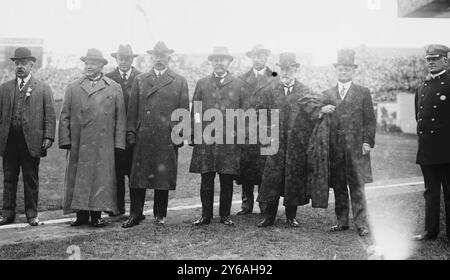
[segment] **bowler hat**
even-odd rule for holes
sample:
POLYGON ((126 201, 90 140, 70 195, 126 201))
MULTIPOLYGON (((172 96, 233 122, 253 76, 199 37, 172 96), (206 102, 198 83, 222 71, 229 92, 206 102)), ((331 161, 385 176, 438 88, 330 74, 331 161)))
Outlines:
POLYGON ((103 63, 105 66, 108 62, 103 56, 100 50, 93 48, 89 49, 88 50, 86 56, 81 57, 80 59, 84 62, 86 62, 86 60, 93 60, 103 62, 103 63))
POLYGON ((246 53, 247 56, 250 57, 253 55, 257 55, 261 53, 265 53, 267 56, 270 55, 271 51, 263 46, 262 44, 258 44, 253 47, 251 51, 247 52, 246 53))
POLYGON ((174 51, 173 49, 169 49, 163 41, 158 41, 155 45, 152 50, 148 50, 147 53, 150 54, 170 54, 174 53, 174 51))
POLYGON ((132 57, 136 57, 139 55, 133 53, 131 46, 128 44, 126 45, 119 45, 117 52, 111 54, 112 57, 117 58, 118 55, 123 56, 132 57))
POLYGON ((283 68, 286 68, 291 66, 298 67, 300 66, 300 63, 297 62, 295 53, 288 52, 282 53, 281 53, 279 58, 279 62, 275 64, 283 68))
POLYGON ((434 57, 441 57, 439 56, 447 57, 450 50, 447 46, 438 44, 432 44, 424 47, 425 49, 426 54, 425 58, 434 57))
POLYGON ((229 52, 227 47, 221 46, 217 46, 213 48, 213 53, 209 55, 208 56, 208 60, 210 60, 210 61, 217 57, 223 57, 227 58, 231 60, 235 59, 234 58, 229 52))
POLYGON ((341 49, 343 50, 339 50, 337 56, 337 63, 334 64, 335 67, 339 65, 352 66, 355 68, 358 66, 354 63, 355 57, 355 51, 350 49, 341 49))
POLYGON ((29 59, 33 61, 34 62, 36 62, 37 59, 32 54, 30 49, 25 47, 20 47, 16 49, 15 48, 14 57, 9 58, 13 61, 21 59, 29 59))

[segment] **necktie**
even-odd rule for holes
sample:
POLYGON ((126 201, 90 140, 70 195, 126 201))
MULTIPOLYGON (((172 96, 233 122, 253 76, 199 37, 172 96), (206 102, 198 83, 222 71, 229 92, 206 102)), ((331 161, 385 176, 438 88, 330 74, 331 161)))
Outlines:
POLYGON ((24 84, 24 79, 21 79, 21 81, 19 85, 19 90, 23 90, 21 89, 23 88, 25 83, 24 84))
POLYGON ((344 99, 345 93, 345 86, 342 86, 342 87, 339 93, 342 100, 344 99))
POLYGON ((127 73, 123 73, 122 76, 123 81, 125 81, 126 83, 127 79, 127 73))

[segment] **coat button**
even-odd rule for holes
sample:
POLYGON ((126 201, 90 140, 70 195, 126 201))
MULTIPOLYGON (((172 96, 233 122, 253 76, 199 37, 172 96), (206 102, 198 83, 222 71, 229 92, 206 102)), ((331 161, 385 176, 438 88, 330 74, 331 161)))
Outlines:
POLYGON ((441 85, 444 85, 446 83, 442 82, 441 81, 441 85))
POLYGON ((439 92, 435 94, 438 96, 441 94, 439 92))
POLYGON ((433 105, 433 108, 436 109, 437 107, 437 105, 433 105))
POLYGON ((419 121, 422 121, 422 118, 419 118, 419 121))
POLYGON ((419 134, 423 134, 423 131, 419 131, 419 134))
POLYGON ((432 130, 430 130, 430 133, 433 134, 435 132, 432 130))
POLYGON ((424 94, 421 94, 421 97, 424 97, 424 94))
POLYGON ((422 110, 423 108, 422 104, 419 108, 422 110))
POLYGON ((431 121, 434 122, 435 120, 435 118, 432 118, 431 121))
POLYGON ((147 112, 146 110, 146 114, 149 115, 150 113, 149 109, 147 112))

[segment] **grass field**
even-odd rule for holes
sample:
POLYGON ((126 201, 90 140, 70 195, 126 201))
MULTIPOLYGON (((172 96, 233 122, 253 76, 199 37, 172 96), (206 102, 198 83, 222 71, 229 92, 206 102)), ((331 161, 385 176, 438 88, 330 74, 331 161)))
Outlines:
POLYGON ((199 228, 191 226, 192 218, 200 210, 194 209, 187 211, 170 212, 168 223, 163 227, 154 225, 148 218, 141 225, 125 230, 120 227, 120 223, 115 223, 105 228, 97 229, 86 227, 74 229, 67 225, 51 225, 19 230, 8 230, 13 234, 19 235, 27 232, 29 237, 18 244, 0 246, 0 259, 68 259, 67 247, 74 245, 79 247, 81 259, 269 259, 357 259, 361 260, 374 258, 369 249, 374 243, 385 259, 433 259, 446 260, 450 258, 450 245, 446 240, 445 234, 441 233, 437 240, 423 243, 409 242, 409 237, 421 224, 422 217, 418 214, 423 210, 423 199, 420 191, 391 194, 382 191, 377 195, 368 195, 368 205, 373 236, 363 238, 359 237, 353 227, 349 231, 337 233, 328 232, 328 228, 334 223, 333 204, 327 209, 314 209, 308 206, 299 208, 297 216, 302 225, 299 229, 286 228, 284 221, 284 211, 280 210, 275 226, 264 229, 256 228, 256 223, 262 218, 257 214, 242 217, 233 215, 236 227, 227 227, 219 223, 217 217, 210 225, 199 228), (43 235, 49 235, 50 239, 42 240, 43 235), (70 236, 61 234, 65 231, 70 231, 70 236))
MULTIPOLYGON (((415 158, 417 146, 415 135, 395 134, 377 134, 375 149, 372 156, 372 168, 375 181, 389 179, 415 177, 421 176, 420 169, 415 163, 415 158)), ((40 168, 39 211, 61 209, 63 192, 63 185, 65 168, 66 164, 65 159, 65 151, 58 149, 56 144, 48 151, 48 157, 41 159, 40 168)), ((186 146, 179 150, 179 166, 177 188, 176 192, 170 192, 170 198, 190 198, 199 196, 200 178, 199 174, 192 174, 188 172, 192 151, 192 147, 186 146)), ((23 198, 23 186, 20 178, 17 197, 17 213, 24 213, 23 198)), ((0 170, 0 206, 3 202, 3 174, 0 170)), ((153 193, 149 191, 147 195, 148 199, 152 198, 153 193)), ((240 187, 235 187, 235 192, 240 192, 240 187)))

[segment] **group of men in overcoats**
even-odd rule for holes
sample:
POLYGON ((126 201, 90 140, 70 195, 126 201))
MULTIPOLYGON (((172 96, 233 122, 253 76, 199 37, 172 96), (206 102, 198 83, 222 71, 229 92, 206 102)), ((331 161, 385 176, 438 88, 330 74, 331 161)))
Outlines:
MULTIPOLYGON (((330 231, 349 230, 349 209, 351 204, 356 231, 362 236, 369 234, 365 193, 365 184, 372 181, 370 153, 375 144, 376 119, 369 89, 352 81, 356 72, 355 51, 346 49, 339 51, 336 65, 337 85, 318 95, 296 79, 300 65, 294 53, 281 53, 274 72, 266 66, 271 51, 258 44, 246 54, 252 60, 252 69, 238 78, 228 70, 234 58, 225 47, 216 47, 208 57, 213 69, 212 73, 198 81, 193 96, 190 118, 192 131, 198 128, 203 132, 217 119, 202 117, 211 108, 225 114, 227 110, 257 110, 257 123, 245 123, 245 143, 237 143, 238 127, 202 133, 199 140, 196 135, 181 135, 193 148, 189 172, 201 174, 200 194, 203 214, 192 225, 201 226, 211 223, 213 215, 214 181, 217 173, 220 181, 220 222, 228 226, 234 225, 230 214, 234 180, 242 186, 242 205, 238 215, 252 214, 254 206, 254 187, 258 186, 258 201, 263 220, 258 223, 258 228, 274 225, 280 197, 284 197, 286 225, 298 228, 297 207, 311 203, 313 207, 328 207, 328 186, 334 189, 337 223, 330 231), (260 152, 267 143, 249 141, 250 129, 256 129, 258 136, 266 132, 271 142, 278 142, 277 150, 269 156, 260 152), (215 139, 234 139, 233 143, 219 144, 215 139), (273 124, 270 115, 261 116, 273 110, 277 113, 273 124), (270 122, 264 126, 260 120, 265 118, 270 122), (330 164, 323 164, 324 157, 330 164)), ((104 75, 103 68, 108 62, 99 50, 90 48, 83 58, 85 75, 67 86, 59 121, 59 148, 67 150, 67 166, 65 175, 63 208, 65 213, 77 212, 72 226, 90 224, 97 228, 107 224, 101 217, 102 210, 112 216, 125 214, 125 176, 129 177, 130 199, 130 215, 122 226, 126 228, 138 225, 145 217, 143 213, 146 189, 154 189, 153 211, 156 224, 163 225, 166 219, 169 191, 176 189, 178 150, 184 143, 173 143, 172 134, 179 121, 172 121, 172 112, 179 109, 189 110, 188 84, 185 78, 169 68, 170 57, 175 52, 160 41, 149 52, 153 65, 149 72, 141 73, 132 66, 135 55, 129 45, 121 45, 116 53, 110 54, 117 60, 117 69, 104 75)), ((39 160, 53 144, 56 124, 52 92, 48 85, 33 78, 30 72, 36 59, 26 47, 15 50, 16 78, 0 86, 0 151, 3 158, 4 184, 4 199, 0 225, 14 222, 18 173, 21 166, 24 178, 26 216, 30 225, 37 226, 38 176, 39 160)), ((446 203, 447 231, 449 235, 449 165, 444 144, 448 141, 448 94, 450 78, 446 71, 448 48, 441 45, 426 46, 426 57, 431 77, 416 92, 416 115, 418 123, 419 147, 417 163, 421 165, 425 180, 426 218, 425 233, 414 238, 418 240, 435 239, 439 231, 439 197, 442 184, 446 203)))

